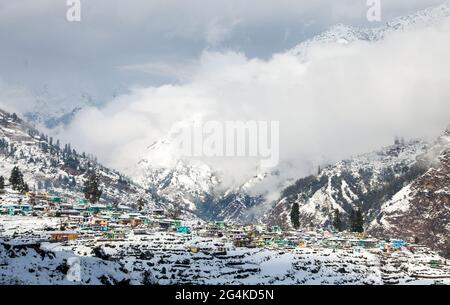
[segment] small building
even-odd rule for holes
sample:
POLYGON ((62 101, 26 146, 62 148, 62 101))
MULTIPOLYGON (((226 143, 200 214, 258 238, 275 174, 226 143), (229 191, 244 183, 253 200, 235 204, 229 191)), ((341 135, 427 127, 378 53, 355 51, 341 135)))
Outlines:
POLYGON ((48 198, 48 193, 44 192, 30 192, 26 193, 26 196, 30 198, 30 199, 39 200, 47 200, 48 198))
POLYGON ((18 208, 19 208, 21 212, 26 213, 28 213, 32 211, 32 209, 31 205, 27 204, 21 204, 23 205, 19 205, 18 208))
POLYGON ((227 255, 227 249, 223 246, 219 246, 214 249, 212 254, 215 255, 219 255, 219 256, 223 255, 227 255))
POLYGON ((392 240, 391 243, 392 247, 396 248, 400 248, 406 246, 406 242, 403 240, 392 240))
POLYGON ((132 208, 130 206, 124 205, 119 205, 118 204, 117 209, 123 212, 128 212, 132 211, 132 208))
POLYGON ((182 224, 181 220, 176 219, 172 220, 172 224, 171 222, 172 227, 177 228, 177 227, 181 227, 182 225, 182 224))
POLYGON ((61 203, 57 206, 59 206, 59 209, 73 209, 73 204, 69 203, 61 203))
POLYGON ((278 233, 276 234, 282 233, 282 231, 281 227, 277 226, 272 226, 271 231, 273 233, 278 233))
POLYGON ((214 224, 217 228, 224 229, 225 229, 226 226, 224 221, 215 221, 214 224))
POLYGON ((200 250, 201 249, 197 246, 190 246, 189 249, 190 252, 194 253, 198 253, 200 250))
POLYGON ((252 245, 252 240, 246 236, 241 236, 243 237, 238 237, 233 240, 233 245, 236 247, 254 247, 254 245, 252 245))
POLYGON ((128 215, 123 215, 121 216, 120 216, 117 222, 122 225, 126 225, 137 226, 143 223, 143 220, 139 218, 133 218, 128 215))
POLYGON ((141 216, 140 219, 141 219, 143 224, 145 225, 149 225, 150 224, 150 220, 149 218, 145 216, 141 216))
POLYGON ((162 209, 153 209, 151 212, 151 214, 158 216, 163 216, 164 214, 164 210, 162 209))
POLYGON ((184 234, 190 234, 190 228, 186 226, 179 226, 177 227, 176 228, 176 232, 184 234))
POLYGON ((85 205, 81 204, 75 204, 74 206, 73 204, 73 209, 78 211, 83 212, 87 211, 87 209, 85 205))
POLYGON ((7 214, 11 216, 15 215, 16 213, 16 209, 13 207, 9 207, 5 209, 7 209, 7 214))
POLYGON ((105 219, 93 219, 91 223, 89 225, 90 230, 95 231, 108 231, 108 221, 105 219))
POLYGON ((101 211, 105 211, 109 209, 109 207, 105 205, 101 204, 94 204, 96 205, 91 205, 87 210, 92 213, 97 214, 95 213, 100 213, 101 211))
POLYGON ((377 246, 377 242, 376 240, 368 239, 361 239, 363 240, 358 240, 357 244, 359 247, 368 248, 375 248, 377 246))
POLYGON ((143 220, 139 218, 133 218, 131 219, 130 220, 130 225, 133 227, 139 226, 139 225, 143 224, 143 220))
POLYGON ((60 211, 56 213, 61 217, 64 217, 77 216, 81 215, 80 211, 73 209, 65 209, 60 211))
POLYGON ((251 242, 251 247, 253 248, 257 247, 255 248, 261 248, 265 246, 265 243, 263 239, 261 238, 256 238, 258 239, 253 239, 251 242))
POLYGON ((64 241, 68 241, 77 239, 79 235, 77 232, 69 231, 53 231, 55 232, 50 232, 50 240, 53 241, 57 242, 64 241))
POLYGON ((27 204, 8 204, 2 206, 8 215, 25 214, 30 213, 32 212, 32 208, 31 205, 27 204))
POLYGON ((157 220, 156 223, 160 229, 165 230, 169 230, 171 228, 172 222, 169 220, 163 219, 159 219, 161 220, 157 220))
POLYGON ((58 196, 51 196, 47 199, 51 202, 54 203, 59 203, 63 202, 62 198, 58 196))
POLYGON ((105 219, 94 219, 93 222, 94 224, 102 226, 108 226, 108 221, 105 219))

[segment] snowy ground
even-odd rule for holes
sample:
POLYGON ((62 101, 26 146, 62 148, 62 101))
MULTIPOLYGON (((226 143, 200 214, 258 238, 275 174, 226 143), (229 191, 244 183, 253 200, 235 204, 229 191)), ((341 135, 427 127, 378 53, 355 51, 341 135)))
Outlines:
POLYGON ((63 243, 49 243, 47 227, 57 225, 59 220, 55 218, 45 218, 14 216, 0 216, 0 284, 7 284, 202 284, 388 284, 450 284, 450 267, 447 261, 443 267, 432 268, 429 262, 434 259, 443 260, 437 255, 426 249, 412 253, 408 251, 396 252, 386 257, 379 249, 338 249, 316 248, 274 249, 260 248, 250 249, 233 247, 231 243, 223 239, 194 236, 163 232, 156 232, 149 235, 135 235, 131 233, 125 241, 100 241, 96 238, 85 238, 63 243), (216 255, 210 250, 223 244, 228 250, 226 255, 216 255), (188 249, 192 244, 200 248, 199 253, 192 253, 188 249))

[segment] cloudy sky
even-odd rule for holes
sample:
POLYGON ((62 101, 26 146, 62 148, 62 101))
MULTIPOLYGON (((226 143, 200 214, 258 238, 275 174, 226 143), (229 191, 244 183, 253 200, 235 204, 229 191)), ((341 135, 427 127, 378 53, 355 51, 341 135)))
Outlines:
POLYGON ((396 0, 382 1, 382 21, 371 23, 366 20, 367 0, 316 0, 312 1, 298 0, 220 0, 216 1, 202 0, 81 0, 81 23, 69 23, 66 19, 67 6, 65 0, 0 0, 0 78, 3 84, 25 88, 35 95, 44 95, 48 92, 61 98, 76 99, 83 93, 90 95, 97 104, 107 102, 114 95, 125 92, 133 85, 148 86, 174 82, 189 76, 191 66, 196 64, 203 51, 208 50, 216 51, 231 50, 242 52, 251 58, 269 59, 273 53, 286 50, 337 23, 368 26, 378 26, 396 16, 405 15, 438 3, 443 0, 396 0))
POLYGON ((104 163, 128 171, 145 152, 146 147, 166 134, 175 123, 200 115, 214 120, 277 120, 281 122, 281 157, 285 161, 302 165, 342 158, 389 144, 396 135, 408 137, 436 135, 450 120, 448 76, 450 44, 448 40, 450 29, 448 20, 432 26, 390 35, 376 43, 357 42, 350 45, 330 44, 316 46, 309 50, 306 62, 289 52, 293 47, 336 24, 370 27, 380 27, 393 18, 442 3, 442 0, 381 0, 381 22, 368 22, 366 0, 246 0, 209 1, 205 0, 156 0, 152 1, 82 0, 81 22, 66 22, 67 4, 62 0, 0 0, 0 102, 3 107, 21 112, 28 112, 37 98, 49 102, 54 110, 62 105, 74 106, 90 97, 92 103, 101 106, 85 108, 72 124, 60 132, 60 136, 83 150, 97 154, 104 163))

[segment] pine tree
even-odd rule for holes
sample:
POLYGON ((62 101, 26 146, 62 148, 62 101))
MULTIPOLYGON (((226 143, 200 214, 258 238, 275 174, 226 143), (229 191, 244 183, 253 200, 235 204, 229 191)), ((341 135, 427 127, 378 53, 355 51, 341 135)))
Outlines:
POLYGON ((13 190, 17 190, 23 193, 29 192, 29 188, 28 184, 24 181, 23 175, 20 170, 16 165, 11 171, 11 175, 9 179, 10 184, 13 190))
POLYGON ((358 209, 356 214, 357 226, 358 231, 356 232, 364 232, 364 227, 363 229, 364 223, 364 221, 362 213, 360 209, 358 209))
POLYGON ((20 170, 16 165, 12 170, 11 173, 11 177, 10 175, 9 181, 13 190, 19 190, 24 183, 23 179, 23 175, 20 170))
POLYGON ((350 231, 352 232, 356 232, 354 231, 356 220, 355 210, 353 209, 352 208, 350 215, 349 222, 350 220, 350 231))
POLYGON ((93 204, 99 201, 100 198, 102 194, 102 190, 100 187, 100 181, 98 175, 94 172, 92 172, 89 176, 87 180, 85 181, 83 190, 85 195, 86 199, 93 204))
POLYGON ((292 206, 291 212, 290 214, 292 226, 296 229, 299 228, 300 224, 299 219, 299 207, 298 202, 294 202, 292 206))
POLYGON ((334 229, 340 232, 341 230, 342 232, 342 226, 341 215, 338 209, 336 209, 334 210, 333 225, 334 229))
POLYGON ((360 209, 356 209, 356 211, 354 210, 352 210, 350 219, 351 221, 351 231, 354 232, 360 232, 360 233, 364 231, 363 226, 364 222, 361 210, 360 209))
POLYGON ((19 187, 19 191, 22 193, 28 193, 30 191, 29 187, 27 183, 22 183, 19 187))

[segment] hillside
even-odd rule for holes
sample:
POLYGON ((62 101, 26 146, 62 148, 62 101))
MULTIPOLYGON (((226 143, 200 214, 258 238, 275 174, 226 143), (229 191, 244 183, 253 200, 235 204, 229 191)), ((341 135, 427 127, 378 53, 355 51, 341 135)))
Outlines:
POLYGON ((398 143, 375 152, 361 155, 337 163, 322 169, 319 175, 302 178, 282 191, 282 197, 265 216, 263 220, 273 224, 277 224, 287 228, 291 225, 290 212, 294 202, 299 203, 300 223, 302 227, 308 227, 321 228, 325 227, 332 228, 333 216, 336 209, 340 212, 345 229, 349 227, 349 218, 352 210, 361 209, 364 219, 373 219, 378 212, 383 202, 389 199, 405 185, 424 172, 425 168, 416 162, 416 157, 425 152, 427 147, 426 143, 418 140, 405 143, 398 143))
POLYGON ((439 138, 430 150, 430 153, 423 157, 433 160, 433 166, 419 177, 406 186, 381 206, 380 212, 370 225, 368 229, 370 233, 380 236, 390 234, 394 234, 403 238, 409 238, 428 246, 433 249, 438 250, 443 256, 450 257, 450 128, 439 138))
POLYGON ((90 171, 95 171, 99 176, 102 184, 103 192, 100 202, 116 205, 132 205, 140 198, 147 200, 149 207, 153 204, 149 197, 141 187, 126 177, 115 171, 107 168, 98 163, 95 158, 84 153, 79 153, 68 144, 62 145, 57 141, 39 132, 14 114, 10 114, 0 109, 0 174, 7 182, 13 168, 17 166, 23 174, 25 182, 29 185, 30 190, 46 192, 73 200, 84 197, 82 190, 84 181, 90 171))

